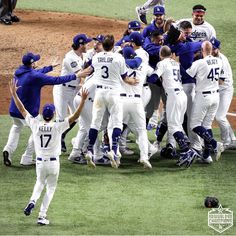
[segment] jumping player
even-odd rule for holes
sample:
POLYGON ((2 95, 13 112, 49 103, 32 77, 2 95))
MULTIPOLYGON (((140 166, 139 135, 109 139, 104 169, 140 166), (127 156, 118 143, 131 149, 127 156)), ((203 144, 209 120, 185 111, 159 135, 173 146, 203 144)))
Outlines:
POLYGON ((43 115, 43 120, 41 121, 31 116, 25 108, 17 94, 17 90, 22 88, 16 87, 17 81, 11 80, 10 84, 10 91, 17 107, 25 119, 27 124, 29 125, 32 131, 33 135, 33 139, 35 144, 36 158, 36 170, 37 178, 31 198, 29 203, 24 210, 25 215, 30 215, 33 208, 34 208, 37 201, 39 199, 44 188, 46 185, 46 192, 44 196, 43 201, 41 205, 38 219, 37 223, 43 225, 48 225, 50 221, 46 218, 47 214, 47 211, 56 189, 60 166, 59 159, 61 152, 61 135, 69 126, 72 123, 79 117, 85 101, 89 93, 86 90, 81 92, 82 99, 80 105, 73 114, 62 122, 54 122, 53 119, 55 111, 55 108, 53 104, 46 104, 43 108, 42 117, 43 115))

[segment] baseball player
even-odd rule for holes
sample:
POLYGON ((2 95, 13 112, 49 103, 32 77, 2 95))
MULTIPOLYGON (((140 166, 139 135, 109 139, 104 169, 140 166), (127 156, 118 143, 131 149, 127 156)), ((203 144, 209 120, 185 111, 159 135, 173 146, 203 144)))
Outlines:
MULTIPOLYGON (((18 94, 24 105, 28 111, 33 117, 37 117, 39 113, 41 88, 46 85, 52 85, 65 83, 77 79, 77 78, 86 76, 86 74, 79 72, 75 75, 76 74, 66 75, 68 76, 52 77, 45 74, 52 71, 57 64, 39 69, 36 70, 37 65, 37 61, 40 59, 40 55, 36 55, 32 53, 27 53, 22 57, 22 61, 23 65, 18 68, 15 73, 15 78, 18 79, 18 84, 21 88, 18 94)), ((24 118, 17 108, 12 97, 11 101, 9 111, 11 117, 13 121, 13 124, 10 131, 7 143, 3 150, 4 165, 9 166, 13 163, 11 157, 17 147, 21 130, 26 124, 24 118)), ((36 163, 32 159, 33 157, 34 147, 32 134, 29 139, 27 147, 25 152, 22 156, 20 163, 22 165, 31 165, 36 163)))
MULTIPOLYGON (((73 39, 72 49, 66 54, 64 59, 63 59, 61 75, 67 75, 72 73, 76 73, 84 68, 85 61, 86 45, 93 40, 88 38, 86 34, 77 34, 73 39)), ((80 86, 78 81, 72 81, 70 82, 61 84, 61 85, 54 86, 53 91, 53 95, 54 103, 56 108, 57 120, 64 120, 68 113, 68 107, 72 113, 76 110, 73 104, 74 98, 78 91, 80 86)), ((61 145, 63 153, 67 151, 65 141, 66 134, 75 126, 76 122, 71 124, 69 129, 62 134, 62 143, 61 145)))
POLYGON ((211 126, 219 105, 219 79, 221 76, 222 64, 222 60, 216 57, 212 57, 212 45, 209 41, 205 41, 202 45, 202 52, 203 58, 193 62, 192 66, 186 71, 190 76, 196 78, 196 93, 191 113, 190 120, 190 128, 204 140, 204 148, 202 161, 206 163, 212 163, 212 158, 210 154, 211 150, 214 150, 214 155, 217 161, 219 159, 223 150, 223 144, 216 141, 213 137, 211 126))
POLYGON ((182 126, 183 121, 185 112, 187 107, 187 97, 183 89, 180 74, 180 64, 171 58, 172 55, 171 50, 168 46, 163 46, 160 51, 160 57, 162 60, 157 65, 157 70, 154 72, 157 74, 158 78, 162 77, 162 83, 167 96, 166 105, 166 113, 168 128, 169 135, 173 135, 180 148, 180 158, 178 164, 181 166, 185 164, 188 168, 191 165, 195 157, 195 153, 193 150, 189 149, 188 145, 185 141, 184 134, 182 126))
POLYGON ((43 108, 42 114, 43 120, 41 121, 31 116, 22 103, 17 94, 17 89, 21 90, 22 89, 16 86, 17 82, 12 80, 10 84, 10 90, 16 105, 18 109, 25 118, 26 122, 30 127, 32 131, 35 145, 36 157, 36 170, 37 178, 32 195, 28 204, 24 210, 25 215, 30 215, 33 208, 34 208, 37 201, 39 199, 44 188, 46 185, 46 191, 41 205, 37 223, 43 225, 48 225, 50 221, 46 218, 47 214, 47 211, 56 189, 60 166, 59 159, 61 152, 60 143, 61 135, 69 126, 72 123, 78 118, 83 107, 85 101, 88 95, 86 90, 81 92, 82 99, 80 105, 73 114, 62 122, 54 122, 53 120, 55 109, 54 104, 46 104, 43 108))
MULTIPOLYGON (((167 34, 166 42, 174 53, 179 57, 179 61, 183 70, 181 70, 181 79, 183 84, 183 88, 187 96, 187 109, 186 113, 188 119, 191 115, 192 104, 194 99, 195 93, 195 79, 185 72, 186 69, 190 68, 194 60, 196 54, 201 50, 201 46, 202 42, 191 42, 187 40, 192 31, 192 24, 188 21, 181 21, 179 30, 172 26, 167 34)), ((188 136, 193 148, 200 152, 201 150, 201 143, 199 137, 191 130, 190 125, 190 118, 185 123, 184 127, 185 131, 188 135, 188 136)))
POLYGON ((129 42, 129 37, 128 37, 131 33, 137 31, 135 32, 140 32, 141 30, 141 25, 138 21, 134 20, 135 21, 131 21, 128 23, 128 27, 124 33, 122 38, 117 42, 116 41, 115 46, 125 46, 125 43, 129 42))
MULTIPOLYGON (((84 108, 82 112, 81 113, 79 120, 79 129, 77 134, 74 140, 73 141, 73 148, 68 159, 69 160, 76 163, 85 163, 85 160, 83 154, 87 147, 86 145, 88 140, 88 132, 91 124, 92 118, 92 110, 95 93, 96 87, 96 82, 93 75, 86 78, 86 79, 84 83, 83 88, 86 88, 89 92, 89 98, 86 100, 84 108)), ((91 65, 91 61, 94 56, 98 53, 103 51, 102 43, 104 39, 104 35, 97 35, 97 37, 93 38, 94 42, 94 48, 90 50, 86 53, 87 60, 89 60, 91 65)), ((75 96, 74 101, 74 106, 77 107, 81 100, 80 92, 75 96)), ((94 150, 94 158, 96 162, 98 152, 96 148, 94 150)))
MULTIPOLYGON (((140 161, 144 166, 146 168, 153 168, 148 160, 150 158, 149 154, 150 150, 146 127, 146 123, 144 105, 142 100, 143 92, 143 86, 146 82, 146 78, 152 74, 154 70, 148 65, 144 63, 140 63, 142 64, 135 69, 128 68, 128 76, 132 76, 135 75, 139 82, 136 86, 134 86, 127 84, 123 84, 123 91, 120 95, 123 101, 123 122, 128 125, 131 130, 136 136, 140 151, 140 161)), ((132 47, 124 47, 123 52, 125 59, 129 59, 135 57, 135 52, 132 47)), ((156 149, 152 154, 152 155, 158 151, 156 149)))
POLYGON ((113 127, 112 138, 112 150, 108 154, 109 159, 111 160, 111 164, 114 169, 118 167, 115 159, 117 158, 118 140, 120 136, 122 127, 122 104, 120 100, 120 96, 121 84, 122 80, 128 83, 133 84, 137 83, 136 79, 134 78, 127 77, 127 71, 124 58, 120 54, 111 52, 114 46, 114 35, 106 35, 102 43, 104 51, 97 54, 93 57, 92 61, 92 65, 87 69, 91 72, 94 71, 94 76, 96 80, 97 86, 93 105, 92 120, 91 126, 89 132, 89 140, 88 151, 86 155, 87 160, 92 160, 93 156, 93 147, 97 138, 98 132, 100 128, 105 111, 108 110, 113 127))
POLYGON ((156 6, 157 5, 163 6, 164 7, 165 0, 150 0, 146 1, 142 6, 137 6, 136 9, 135 8, 138 18, 142 23, 147 24, 146 14, 150 8, 152 8, 156 6))
POLYGON ((164 28, 166 20, 165 19, 165 8, 162 6, 155 6, 153 10, 154 19, 152 23, 144 28, 142 33, 144 38, 151 36, 151 35, 153 31, 158 31, 162 34, 165 33, 165 29, 164 28))
POLYGON ((17 0, 0 0, 0 23, 7 25, 11 25, 14 22, 19 22, 20 20, 20 18, 13 14, 13 10, 14 10, 16 6, 17 0))
POLYGON ((213 26, 203 19, 205 18, 206 12, 207 9, 202 5, 198 5, 200 4, 193 6, 192 11, 192 18, 186 19, 182 19, 178 21, 174 25, 178 27, 179 24, 183 21, 189 21, 192 25, 192 31, 190 37, 192 41, 197 42, 202 41, 209 40, 213 37, 216 37, 216 32, 213 26))
POLYGON ((219 89, 219 93, 220 97, 218 110, 217 110, 215 118, 219 125, 221 133, 221 140, 223 143, 225 148, 235 148, 236 138, 228 120, 226 116, 232 100, 234 91, 233 82, 232 70, 229 62, 226 56, 220 52, 220 44, 221 44, 219 40, 215 38, 213 38, 209 41, 212 43, 213 47, 212 55, 221 59, 222 61, 222 72, 220 80, 219 89), (223 79, 223 84, 222 82, 223 79))

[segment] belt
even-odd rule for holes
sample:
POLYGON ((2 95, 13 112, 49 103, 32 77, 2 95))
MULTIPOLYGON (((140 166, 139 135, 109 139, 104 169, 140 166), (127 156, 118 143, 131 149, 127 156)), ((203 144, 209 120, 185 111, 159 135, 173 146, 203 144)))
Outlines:
POLYGON ((143 87, 147 87, 148 85, 148 83, 145 83, 144 85, 143 83, 143 87))
POLYGON ((65 84, 62 84, 63 86, 71 88, 76 89, 76 86, 69 85, 65 84))
POLYGON ((97 84, 97 88, 109 89, 113 89, 112 88, 108 86, 98 85, 97 84))
POLYGON ((58 159, 54 157, 48 158, 50 159, 46 159, 42 160, 44 159, 40 157, 37 157, 37 160, 40 161, 56 161, 58 159))
POLYGON ((219 91, 220 90, 215 90, 213 91, 203 91, 202 94, 209 94, 218 93, 219 91))
POLYGON ((120 95, 120 96, 125 97, 136 97, 140 98, 141 96, 138 94, 130 95, 123 93, 121 94, 120 95))
MULTIPOLYGON (((182 91, 182 89, 176 88, 172 89, 174 90, 174 92, 182 91)), ((168 95, 168 93, 164 93, 166 94, 167 97, 168 95)))

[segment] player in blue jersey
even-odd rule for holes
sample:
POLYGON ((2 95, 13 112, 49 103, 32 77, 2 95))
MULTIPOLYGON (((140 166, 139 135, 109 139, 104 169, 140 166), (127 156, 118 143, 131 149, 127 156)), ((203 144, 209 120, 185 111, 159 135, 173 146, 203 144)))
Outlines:
POLYGON ((135 21, 131 21, 128 23, 128 27, 123 34, 123 36, 119 41, 115 43, 115 46, 121 46, 125 43, 129 41, 129 35, 133 32, 135 31, 140 32, 141 30, 141 25, 138 21, 134 20, 135 21))
MULTIPOLYGON (((80 72, 66 76, 55 77, 46 75, 46 73, 51 72, 56 65, 53 65, 45 67, 41 69, 36 69, 36 62, 40 59, 40 55, 36 55, 32 53, 28 53, 23 56, 22 61, 23 65, 20 66, 16 71, 14 76, 18 81, 18 86, 22 87, 18 90, 18 95, 24 105, 28 111, 33 117, 37 117, 39 115, 40 101, 41 88, 46 85, 52 85, 65 83, 85 76, 85 73, 80 72)), ((7 143, 3 150, 3 157, 5 166, 10 166, 12 163, 11 156, 16 149, 18 144, 20 133, 22 129, 26 124, 24 118, 17 108, 12 97, 10 105, 9 112, 13 122, 9 135, 7 143)), ((27 148, 21 159, 21 165, 30 165, 35 163, 32 161, 32 157, 34 150, 34 146, 32 134, 29 139, 27 148)))
POLYGON ((156 6, 155 8, 154 6, 153 13, 154 17, 155 17, 152 23, 144 28, 143 33, 143 37, 145 38, 149 36, 150 36, 153 31, 159 31, 162 35, 165 31, 164 28, 166 20, 165 19, 165 8, 162 6, 156 6))

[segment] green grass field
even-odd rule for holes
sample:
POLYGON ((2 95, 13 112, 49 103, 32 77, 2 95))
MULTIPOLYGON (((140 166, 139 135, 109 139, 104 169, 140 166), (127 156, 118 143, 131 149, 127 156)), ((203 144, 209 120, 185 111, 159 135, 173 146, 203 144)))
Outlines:
MULTIPOLYGON (((149 171, 143 169, 141 165, 137 163, 138 155, 138 147, 134 144, 130 144, 135 151, 135 156, 123 158, 121 167, 117 170, 104 166, 98 167, 93 171, 86 166, 73 164, 67 161, 68 154, 62 154, 61 159, 61 167, 57 190, 48 212, 50 226, 42 227, 35 224, 41 202, 41 198, 31 216, 27 217, 23 214, 23 210, 31 195, 36 177, 34 167, 23 167, 19 164, 21 156, 24 152, 29 134, 29 129, 25 128, 22 133, 19 145, 13 157, 13 166, 9 168, 5 167, 0 157, 0 235, 148 235, 216 235, 219 234, 207 226, 208 209, 203 206, 204 197, 209 196, 216 196, 224 207, 228 207, 236 213, 236 158, 235 151, 226 151, 219 162, 215 162, 211 165, 194 164, 190 169, 177 168, 174 160, 161 159, 158 155, 152 158, 153 169, 149 171)), ((191 7, 196 4, 201 3, 205 5, 208 10, 207 20, 215 26, 218 36, 222 42, 222 49, 224 53, 230 60, 232 67, 236 72, 235 50, 236 46, 234 26, 236 19, 234 12, 236 8, 236 1, 226 0, 222 1, 218 0, 201 1, 191 0, 166 0, 167 16, 172 16, 177 19, 185 17, 191 17, 191 7)), ((134 7, 145 0, 89 0, 85 1, 73 0, 42 0, 38 1, 28 0, 19 0, 16 8, 70 12, 129 20, 136 18, 134 7)), ((0 151, 5 146, 12 120, 7 116, 0 116, 0 151)), ((68 150, 72 148, 69 140, 74 136, 77 130, 73 129, 67 138, 68 150)), ((235 225, 223 234, 236 235, 235 225)), ((150 138, 154 142, 154 134, 150 133, 150 138)), ((218 130, 214 130, 218 137, 218 130)))
MULTIPOLYGON (((189 169, 175 167, 175 160, 162 159, 158 155, 152 158, 153 169, 149 171, 136 162, 138 158, 136 145, 131 145, 137 153, 132 157, 124 157, 120 168, 116 170, 106 166, 98 166, 93 170, 84 165, 72 164, 68 161, 66 153, 61 156, 61 168, 57 191, 48 212, 48 218, 52 221, 48 227, 42 227, 35 225, 41 201, 40 199, 31 216, 27 217, 23 214, 23 210, 31 195, 35 181, 35 167, 23 167, 19 165, 20 158, 24 150, 29 134, 29 129, 25 128, 21 136, 19 146, 13 157, 13 166, 9 168, 5 167, 1 159, 0 164, 0 184, 1 188, 0 199, 0 235, 13 235, 17 234, 28 235, 73 235, 77 234, 116 235, 157 235, 161 234, 176 235, 213 235, 217 233, 207 225, 208 209, 203 206, 205 196, 215 196, 219 198, 222 205, 236 211, 236 190, 235 186, 236 178, 235 151, 226 151, 219 162, 208 165, 195 164, 189 169)), ((1 138, 0 143, 1 151, 6 142, 11 122, 9 116, 1 116, 0 120, 1 128, 1 138)), ((68 147, 71 151, 70 139, 75 135, 76 129, 67 138, 68 147)), ((236 235, 236 229, 234 227, 226 231, 227 234, 236 235)), ((153 132, 149 137, 154 140, 153 132)))

